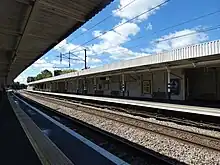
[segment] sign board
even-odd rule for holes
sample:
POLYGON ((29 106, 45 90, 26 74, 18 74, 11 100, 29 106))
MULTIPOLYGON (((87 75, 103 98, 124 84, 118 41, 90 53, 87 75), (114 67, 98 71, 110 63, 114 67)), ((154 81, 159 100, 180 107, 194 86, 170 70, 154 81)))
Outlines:
POLYGON ((151 94, 151 80, 144 80, 142 84, 142 90, 143 94, 151 94))
POLYGON ((170 82, 170 87, 171 91, 170 89, 171 93, 171 94, 178 95, 179 95, 180 91, 180 79, 176 78, 175 79, 171 79, 170 82))
POLYGON ((121 81, 119 85, 121 86, 119 86, 120 90, 121 91, 125 91, 126 89, 126 81, 125 84, 121 84, 123 83, 121 81))

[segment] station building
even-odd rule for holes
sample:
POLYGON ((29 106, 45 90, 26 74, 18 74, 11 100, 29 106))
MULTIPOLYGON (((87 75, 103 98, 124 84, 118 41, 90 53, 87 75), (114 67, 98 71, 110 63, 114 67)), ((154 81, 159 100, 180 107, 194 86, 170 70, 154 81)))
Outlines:
POLYGON ((66 93, 81 94, 105 96, 120 97, 126 97, 156 99, 187 100, 220 100, 220 40, 216 40, 214 41, 192 45, 170 51, 160 53, 115 63, 110 64, 95 68, 83 70, 36 81, 32 82, 28 84, 28 89, 31 89, 44 91, 66 93))

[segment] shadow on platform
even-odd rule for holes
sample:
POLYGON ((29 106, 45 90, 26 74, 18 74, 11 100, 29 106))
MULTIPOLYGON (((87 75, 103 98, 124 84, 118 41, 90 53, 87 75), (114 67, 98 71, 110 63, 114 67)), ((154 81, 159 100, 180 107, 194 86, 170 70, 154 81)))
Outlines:
POLYGON ((0 164, 15 165, 40 165, 41 163, 37 156, 37 155, 31 145, 31 144, 26 136, 25 132, 23 130, 12 109, 5 93, 1 92, 0 93, 0 145, 0 164))

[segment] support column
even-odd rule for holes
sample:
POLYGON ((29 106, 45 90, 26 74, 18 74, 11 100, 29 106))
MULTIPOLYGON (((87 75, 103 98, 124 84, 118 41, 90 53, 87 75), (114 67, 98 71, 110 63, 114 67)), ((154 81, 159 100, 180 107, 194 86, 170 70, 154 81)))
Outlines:
POLYGON ((87 94, 87 84, 86 77, 84 77, 84 90, 83 88, 84 92, 82 93, 87 94))
POLYGON ((52 92, 52 81, 50 84, 50 90, 48 91, 52 92))
POLYGON ((2 88, 3 92, 7 91, 6 90, 7 84, 7 75, 4 79, 4 83, 0 85, 2 86, 0 88, 2 88))
POLYGON ((60 92, 58 91, 59 85, 58 87, 58 82, 56 82, 56 92, 60 92))
POLYGON ((48 91, 48 83, 45 83, 45 91, 48 91))
POLYGON ((79 91, 79 78, 77 76, 76 83, 76 92, 78 95, 79 91))
POLYGON ((124 98, 125 95, 125 76, 123 72, 122 75, 122 85, 121 83, 122 87, 122 94, 124 98))
POLYGON ((169 68, 167 70, 167 91, 169 101, 171 98, 171 88, 170 79, 171 75, 170 72, 171 72, 169 68))
POLYGON ((78 95, 79 91, 79 72, 77 72, 76 83, 76 92, 78 95))
POLYGON ((97 79, 95 75, 94 80, 94 96, 96 94, 97 86, 97 79))
POLYGON ((187 93, 186 88, 186 81, 185 72, 183 69, 182 74, 182 87, 181 85, 180 90, 182 90, 182 94, 183 100, 186 100, 186 91, 187 93))
POLYGON ((65 84, 65 92, 67 92, 67 88, 68 84, 67 86, 67 82, 68 81, 64 80, 65 84))

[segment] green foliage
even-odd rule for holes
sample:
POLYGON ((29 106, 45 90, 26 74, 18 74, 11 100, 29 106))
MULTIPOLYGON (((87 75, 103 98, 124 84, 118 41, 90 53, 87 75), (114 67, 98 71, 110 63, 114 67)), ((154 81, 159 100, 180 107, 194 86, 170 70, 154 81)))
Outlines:
POLYGON ((25 89, 28 87, 24 84, 20 84, 19 82, 13 82, 9 87, 12 89, 18 90, 21 89, 25 89))
POLYGON ((54 70, 54 76, 57 76, 62 74, 62 70, 54 70))
POLYGON ((35 77, 29 77, 31 76, 27 77, 27 83, 35 81, 35 77))
POLYGON ((62 70, 62 74, 71 73, 72 72, 76 72, 78 70, 73 69, 70 69, 66 70, 62 70))
MULTIPOLYGON (((46 69, 47 70, 44 70, 35 77, 28 77, 27 80, 28 83, 34 81, 43 79, 48 78, 53 76, 52 73, 51 71, 50 73, 50 71, 46 69)), ((54 76, 56 76, 68 73, 78 71, 73 69, 72 69, 69 69, 65 70, 54 70, 54 76)))
POLYGON ((55 70, 54 72, 54 76, 56 76, 68 73, 75 72, 78 70, 70 69, 66 69, 68 70, 55 70))
POLYGON ((28 83, 34 81, 43 79, 48 78, 54 76, 51 74, 53 73, 48 70, 46 69, 44 70, 35 77, 28 77, 27 80, 28 83))
POLYGON ((51 74, 53 73, 48 70, 46 69, 44 70, 34 78, 37 80, 39 80, 51 77, 54 76, 51 74))

